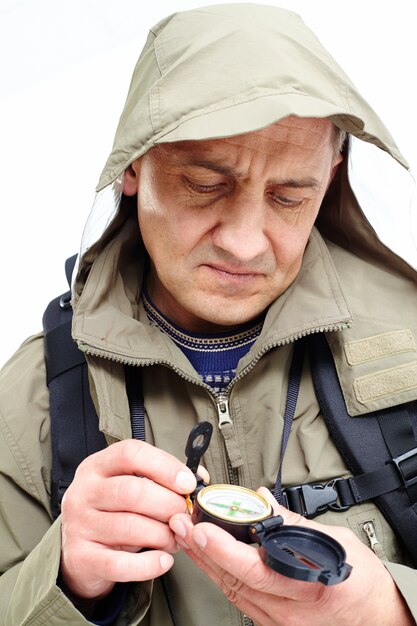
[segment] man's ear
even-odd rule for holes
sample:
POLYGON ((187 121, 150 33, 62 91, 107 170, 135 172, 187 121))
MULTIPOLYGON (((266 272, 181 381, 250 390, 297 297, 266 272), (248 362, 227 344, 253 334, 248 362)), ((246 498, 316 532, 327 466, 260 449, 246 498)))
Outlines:
POLYGON ((124 172, 123 193, 127 196, 133 196, 137 193, 138 189, 139 176, 140 170, 140 160, 138 160, 133 162, 124 172))
POLYGON ((340 152, 333 163, 329 179, 327 186, 326 193, 329 188, 338 170, 340 164, 344 159, 344 157, 340 152))
POLYGON ((342 153, 339 153, 337 156, 335 161, 334 161, 331 173, 330 179, 330 183, 331 183, 337 171, 340 164, 344 159, 344 157, 342 153))

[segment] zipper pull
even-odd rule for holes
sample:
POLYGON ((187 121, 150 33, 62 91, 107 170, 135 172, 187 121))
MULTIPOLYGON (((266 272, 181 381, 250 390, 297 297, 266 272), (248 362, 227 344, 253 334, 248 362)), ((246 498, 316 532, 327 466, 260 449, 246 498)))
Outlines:
POLYGON ((378 546, 379 542, 376 536, 374 524, 370 521, 365 523, 364 522, 363 529, 367 536, 370 544, 371 549, 375 552, 377 552, 377 550, 376 546, 378 546))
POLYGON ((228 398, 224 396, 219 396, 216 401, 216 405, 218 416, 218 425, 223 437, 227 452, 232 468, 237 468, 243 465, 244 463, 235 430, 233 422, 230 415, 228 398))
POLYGON ((216 401, 216 404, 218 416, 218 425, 220 429, 227 424, 232 424, 231 415, 230 417, 228 398, 222 397, 216 401))

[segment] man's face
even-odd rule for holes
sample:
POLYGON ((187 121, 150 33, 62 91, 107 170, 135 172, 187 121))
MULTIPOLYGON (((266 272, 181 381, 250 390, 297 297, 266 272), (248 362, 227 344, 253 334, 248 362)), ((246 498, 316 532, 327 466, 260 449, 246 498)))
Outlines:
POLYGON ((308 238, 328 186, 341 157, 334 154, 334 125, 327 119, 289 117, 262 130, 242 135, 221 139, 160 144, 132 164, 125 174, 124 194, 138 194, 138 217, 141 234, 150 259, 148 290, 155 305, 174 323, 192 332, 213 332, 244 323, 258 316, 293 282, 299 270, 308 238))

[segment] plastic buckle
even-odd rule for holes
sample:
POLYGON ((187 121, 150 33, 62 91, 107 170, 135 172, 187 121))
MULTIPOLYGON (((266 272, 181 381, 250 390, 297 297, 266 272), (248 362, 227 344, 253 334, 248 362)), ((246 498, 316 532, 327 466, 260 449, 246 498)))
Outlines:
POLYGON ((343 478, 334 478, 327 483, 325 487, 331 487, 334 491, 336 495, 336 501, 330 504, 328 508, 333 511, 338 512, 342 512, 348 510, 352 504, 341 505, 337 501, 339 497, 339 493, 337 487, 338 483, 348 480, 343 478))
POLYGON ((393 463, 396 467, 403 484, 407 489, 413 485, 417 483, 417 462, 411 469, 413 470, 411 476, 403 471, 401 465, 411 458, 417 456, 417 448, 415 448, 399 456, 388 461, 387 463, 393 463))
POLYGON ((60 308, 64 310, 71 308, 71 291, 68 291, 60 297, 59 304, 60 308))
POLYGON ((285 494, 286 500, 290 509, 308 518, 313 518, 329 509, 338 510, 337 502, 338 494, 332 485, 339 479, 335 479, 324 485, 320 484, 304 484, 285 488, 285 494))

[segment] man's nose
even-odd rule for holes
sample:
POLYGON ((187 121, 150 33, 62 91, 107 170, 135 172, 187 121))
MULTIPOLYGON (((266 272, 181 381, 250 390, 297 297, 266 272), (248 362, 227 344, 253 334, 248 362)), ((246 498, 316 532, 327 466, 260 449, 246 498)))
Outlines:
POLYGON ((215 246, 227 252, 239 261, 248 262, 264 254, 269 249, 269 241, 266 235, 265 210, 264 199, 247 194, 241 193, 229 201, 223 209, 218 222, 213 232, 213 242, 215 246))

